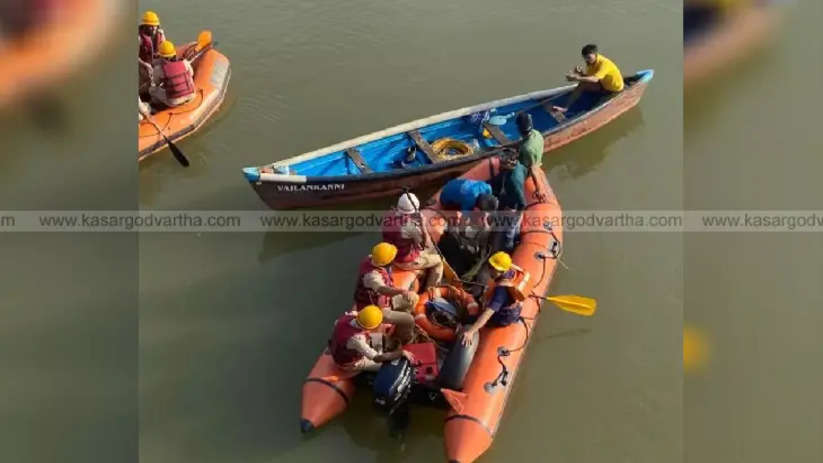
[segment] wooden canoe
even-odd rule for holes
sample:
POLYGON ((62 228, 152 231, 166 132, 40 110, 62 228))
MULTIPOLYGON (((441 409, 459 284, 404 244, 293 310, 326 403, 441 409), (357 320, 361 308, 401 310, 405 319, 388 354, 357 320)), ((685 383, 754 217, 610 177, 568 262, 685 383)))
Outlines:
POLYGON ((562 105, 573 89, 573 85, 535 92, 448 112, 407 123, 264 166, 243 168, 244 176, 263 201, 273 209, 286 209, 352 201, 399 194, 404 188, 417 188, 427 183, 456 177, 481 161, 494 155, 502 146, 515 146, 519 141, 514 114, 525 111, 532 115, 534 125, 544 136, 546 153, 565 145, 605 125, 637 104, 654 74, 651 69, 626 78, 626 88, 618 94, 606 97, 584 94, 569 110, 565 118, 553 116, 549 110, 552 105, 562 105), (445 156, 433 152, 432 144, 445 138, 455 139, 475 147, 471 153, 445 156), (492 126, 482 114, 504 116, 505 124, 492 126), (405 159, 411 147, 416 149, 413 160, 405 159))
MULTIPOLYGON (((180 140, 199 130, 212 116, 219 108, 225 98, 231 74, 230 64, 228 58, 214 48, 209 48, 191 64, 195 72, 194 79, 196 91, 195 98, 188 103, 177 107, 164 109, 152 115, 154 122, 162 129, 164 134, 172 141, 180 140)), ((167 145, 154 126, 146 121, 138 121, 138 161, 141 161, 153 154, 165 149, 167 145)), ((179 48, 178 53, 181 57, 190 48, 196 45, 196 41, 179 48)))
MULTIPOLYGON (((446 461, 467 463, 475 460, 489 448, 497 431, 516 377, 540 311, 540 301, 536 298, 528 298, 523 303, 522 322, 502 327, 487 326, 481 330, 479 344, 461 391, 441 389, 442 403, 447 404, 444 431, 446 461), (500 381, 501 363, 505 365, 508 372, 504 381, 500 381), (498 357, 502 349, 509 351, 509 355, 498 357)), ((543 297, 547 292, 557 264, 556 257, 562 244, 561 208, 544 175, 540 170, 536 183, 530 179, 526 181, 526 192, 531 202, 524 212, 520 241, 512 254, 514 263, 529 272, 531 276, 525 292, 543 297), (544 202, 536 201, 535 194, 538 189, 546 195, 544 202)), ((301 430, 305 433, 324 424, 345 411, 356 391, 356 379, 338 368, 327 352, 322 352, 303 384, 301 412, 301 430)), ((432 239, 438 241, 444 232, 446 213, 437 201, 434 206, 421 210, 426 222, 432 224, 430 230, 432 239)), ((492 157, 474 166, 462 177, 486 181, 499 170, 498 158, 492 157)), ((395 268, 392 275, 396 287, 411 288, 417 287, 414 273, 395 268)), ((344 301, 342 308, 350 307, 351 301, 344 301)))

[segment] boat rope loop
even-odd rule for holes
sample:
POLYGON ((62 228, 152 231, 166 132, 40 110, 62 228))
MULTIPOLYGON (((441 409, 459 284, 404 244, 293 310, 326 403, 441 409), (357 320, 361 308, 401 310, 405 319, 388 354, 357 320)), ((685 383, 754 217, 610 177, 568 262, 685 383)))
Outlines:
MULTIPOLYGON (((521 345, 514 349, 507 349, 503 346, 497 347, 497 361, 500 365, 500 372, 492 382, 486 383, 485 388, 487 392, 491 392, 499 384, 504 386, 508 385, 509 369, 503 361, 503 357, 507 357, 513 353, 526 348, 526 344, 528 344, 531 331, 525 317, 521 316, 516 320, 522 323, 526 331, 526 337, 521 345)), ((534 258, 543 260, 543 265, 541 268, 540 277, 534 285, 534 287, 540 286, 546 276, 546 267, 549 259, 559 259, 563 251, 559 240, 552 229, 551 224, 547 223, 543 226, 552 236, 553 242, 547 253, 539 251, 535 253, 534 258)), ((543 298, 536 294, 532 291, 529 295, 537 300, 537 308, 538 312, 543 308, 542 304, 543 298)), ((528 320, 534 320, 534 317, 529 317, 528 320)))
MULTIPOLYGON (((501 367, 501 371, 493 381, 485 385, 486 392, 490 392, 499 384, 505 387, 508 383, 509 370, 502 359, 510 355, 525 348, 528 343, 530 335, 530 330, 526 317, 520 316, 517 320, 523 324, 526 334, 524 341, 519 347, 510 350, 502 346, 498 347, 498 351, 497 360, 501 367)), ((548 259, 558 259, 562 253, 562 248, 559 240, 553 231, 550 224, 546 223, 544 227, 553 237, 553 245, 548 249, 548 253, 540 252, 535 253, 534 258, 544 260, 540 277, 533 287, 539 286, 542 282, 546 275, 546 268, 548 259)), ((533 292, 529 296, 538 300, 537 305, 538 311, 542 310, 542 304, 543 298, 533 292)), ((534 317, 528 317, 528 320, 534 320, 534 317)))
POLYGON ((473 153, 473 148, 468 144, 460 140, 446 137, 436 140, 431 144, 433 153, 441 160, 445 160, 452 158, 460 157, 469 155, 473 153))
MULTIPOLYGON (((543 224, 547 232, 551 235, 553 240, 551 246, 547 249, 547 253, 541 252, 539 251, 535 253, 534 258, 543 260, 543 264, 541 268, 541 276, 532 287, 538 287, 542 282, 546 275, 546 271, 547 263, 549 259, 559 260, 563 251, 562 244, 554 232, 550 223, 547 222, 543 224)), ((537 298, 539 300, 543 300, 540 296, 535 294, 532 290, 531 297, 537 298)), ((538 304, 538 308, 540 308, 541 304, 538 304)))
POLYGON ((485 385, 486 392, 490 392, 499 385, 506 386, 508 385, 508 378, 510 371, 501 358, 510 356, 513 353, 524 349, 528 343, 530 335, 530 329, 525 318, 521 316, 517 320, 522 323, 525 330, 525 338, 523 342, 519 347, 510 350, 502 346, 498 347, 498 351, 497 360, 501 367, 501 371, 493 381, 485 385))

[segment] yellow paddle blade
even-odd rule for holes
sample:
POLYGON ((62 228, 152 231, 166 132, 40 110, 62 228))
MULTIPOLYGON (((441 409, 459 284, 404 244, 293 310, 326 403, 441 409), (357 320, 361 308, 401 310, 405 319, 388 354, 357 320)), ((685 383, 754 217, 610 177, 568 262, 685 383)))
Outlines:
POLYGON ((199 51, 211 44, 212 40, 212 32, 209 30, 204 30, 199 33, 197 40, 196 50, 199 51))
POLYGON ((591 316, 596 312, 597 302, 595 299, 576 295, 562 295, 560 296, 556 296, 546 297, 545 299, 553 303, 558 307, 563 310, 578 314, 584 316, 591 316))

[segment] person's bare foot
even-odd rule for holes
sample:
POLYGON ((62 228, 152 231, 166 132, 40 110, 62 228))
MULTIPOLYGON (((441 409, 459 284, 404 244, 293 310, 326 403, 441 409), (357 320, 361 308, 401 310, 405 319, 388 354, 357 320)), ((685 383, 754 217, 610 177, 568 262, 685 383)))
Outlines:
POLYGON ((568 110, 568 108, 564 108, 559 106, 552 106, 553 111, 558 112, 562 114, 565 114, 568 110))

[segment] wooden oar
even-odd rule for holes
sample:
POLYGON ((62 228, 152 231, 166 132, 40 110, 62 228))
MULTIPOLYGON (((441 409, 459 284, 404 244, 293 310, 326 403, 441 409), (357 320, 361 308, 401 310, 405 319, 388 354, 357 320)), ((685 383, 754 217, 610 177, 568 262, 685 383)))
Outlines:
POLYGON ((176 160, 184 167, 188 167, 190 164, 188 160, 179 148, 164 134, 162 130, 151 118, 149 114, 145 113, 138 108, 138 110, 143 116, 145 120, 149 122, 164 139, 176 160))
POLYGON ((560 296, 538 297, 540 299, 544 299, 553 303, 559 308, 565 311, 577 314, 583 316, 593 316, 597 307, 597 302, 595 299, 576 295, 562 295, 560 296))

